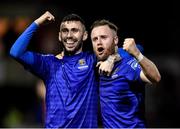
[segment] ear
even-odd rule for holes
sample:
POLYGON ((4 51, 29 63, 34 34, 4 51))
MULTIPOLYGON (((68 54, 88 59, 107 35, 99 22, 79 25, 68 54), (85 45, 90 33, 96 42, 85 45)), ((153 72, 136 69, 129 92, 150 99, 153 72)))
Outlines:
POLYGON ((61 43, 61 33, 59 31, 59 37, 58 38, 61 43))
POLYGON ((118 45, 119 39, 117 35, 116 37, 115 35, 114 40, 115 45, 118 45))
POLYGON ((87 39, 88 35, 87 31, 85 31, 83 35, 83 41, 85 41, 87 39))

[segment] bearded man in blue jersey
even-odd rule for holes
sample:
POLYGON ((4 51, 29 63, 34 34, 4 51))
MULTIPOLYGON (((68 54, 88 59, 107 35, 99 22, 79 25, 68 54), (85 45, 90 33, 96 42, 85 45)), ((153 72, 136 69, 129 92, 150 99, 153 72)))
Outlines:
MULTIPOLYGON (((39 77, 44 81, 46 88, 46 114, 45 127, 48 128, 97 128, 98 126, 97 122, 98 100, 98 85, 97 76, 95 76, 95 69, 97 61, 96 57, 93 53, 89 52, 83 52, 82 49, 83 43, 87 38, 87 32, 85 27, 84 22, 78 15, 72 14, 65 17, 62 21, 60 26, 59 39, 63 44, 64 49, 63 54, 63 59, 61 53, 56 56, 49 54, 42 54, 29 51, 27 49, 31 39, 34 34, 42 24, 47 23, 53 22, 55 19, 51 13, 47 11, 41 16, 32 23, 20 36, 15 42, 12 47, 10 51, 10 55, 24 66, 25 68, 39 77)), ((108 72, 112 65, 113 61, 105 61, 103 66, 101 70, 107 72, 108 72)), ((112 54, 111 59, 115 59, 112 54)))
MULTIPOLYGON (((121 59, 115 63, 111 76, 106 76, 102 74, 100 76, 100 102, 103 127, 108 128, 142 128, 146 127, 144 115, 144 90, 146 83, 155 84, 159 82, 161 78, 160 74, 155 64, 142 54, 137 47, 134 38, 128 38, 124 40, 123 49, 131 55, 121 59)), ((99 60, 99 61, 103 61, 107 59, 109 55, 115 53, 118 44, 118 40, 117 31, 118 30, 117 26, 107 20, 98 20, 93 23, 91 29, 91 39, 93 44, 93 48, 99 60)))

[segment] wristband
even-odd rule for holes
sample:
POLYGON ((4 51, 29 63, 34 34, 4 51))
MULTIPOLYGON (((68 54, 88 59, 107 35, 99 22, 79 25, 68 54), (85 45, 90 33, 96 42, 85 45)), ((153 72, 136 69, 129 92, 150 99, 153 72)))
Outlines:
POLYGON ((140 62, 141 62, 144 57, 141 53, 140 53, 137 58, 137 61, 140 62))

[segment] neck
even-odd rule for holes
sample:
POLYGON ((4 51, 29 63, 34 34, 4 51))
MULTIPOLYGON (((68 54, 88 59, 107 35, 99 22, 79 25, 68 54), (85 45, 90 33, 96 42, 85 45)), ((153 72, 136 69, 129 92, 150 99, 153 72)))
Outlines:
POLYGON ((81 47, 78 51, 74 51, 72 52, 64 50, 64 52, 63 50, 64 55, 69 56, 75 55, 81 53, 82 52, 82 48, 81 47))

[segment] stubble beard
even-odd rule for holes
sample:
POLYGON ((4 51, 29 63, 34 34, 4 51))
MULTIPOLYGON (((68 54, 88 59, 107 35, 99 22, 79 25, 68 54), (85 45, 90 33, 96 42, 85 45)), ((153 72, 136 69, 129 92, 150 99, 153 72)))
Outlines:
POLYGON ((115 45, 111 45, 111 47, 107 48, 103 54, 101 55, 99 55, 96 53, 98 60, 102 61, 106 60, 109 56, 110 55, 114 54, 115 52, 115 45))
POLYGON ((80 41, 76 44, 78 45, 71 50, 66 49, 66 47, 65 47, 63 43, 64 54, 66 55, 70 55, 68 56, 78 54, 78 51, 80 53, 83 46, 83 41, 80 41))

